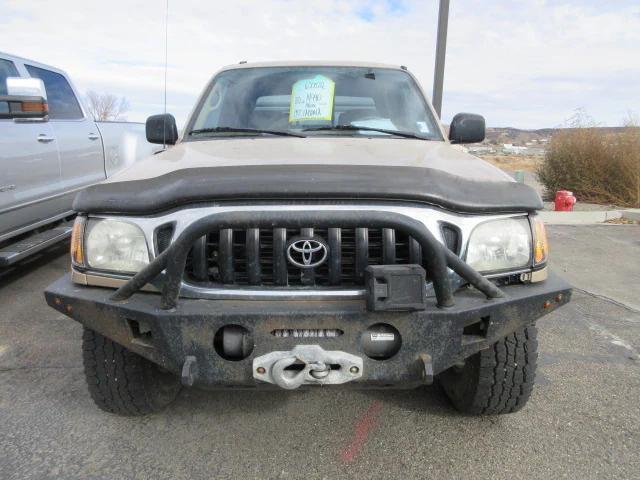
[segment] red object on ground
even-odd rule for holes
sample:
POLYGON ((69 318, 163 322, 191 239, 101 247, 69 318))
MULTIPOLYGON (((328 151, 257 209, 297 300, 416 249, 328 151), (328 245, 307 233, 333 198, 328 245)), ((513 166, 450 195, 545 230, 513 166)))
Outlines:
POLYGON ((555 197, 555 202, 554 211, 573 211, 573 205, 577 202, 576 198, 571 191, 562 190, 556 192, 555 197))
POLYGON ((352 442, 342 451, 341 456, 343 463, 348 464, 353 462, 365 444, 371 431, 375 427, 378 422, 379 416, 383 406, 382 402, 378 400, 374 400, 369 407, 359 418, 356 422, 352 442))

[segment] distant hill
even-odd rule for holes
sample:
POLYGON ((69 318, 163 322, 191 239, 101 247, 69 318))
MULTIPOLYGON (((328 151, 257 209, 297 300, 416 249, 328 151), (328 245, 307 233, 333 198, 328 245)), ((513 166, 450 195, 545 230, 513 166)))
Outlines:
MULTIPOLYGON (((548 128, 532 130, 525 130, 509 127, 487 127, 486 132, 485 144, 499 145, 503 144, 524 145, 528 142, 533 143, 546 143, 558 131, 567 129, 555 128, 548 128)), ((609 133, 619 133, 626 127, 594 127, 599 130, 603 130, 609 133)))

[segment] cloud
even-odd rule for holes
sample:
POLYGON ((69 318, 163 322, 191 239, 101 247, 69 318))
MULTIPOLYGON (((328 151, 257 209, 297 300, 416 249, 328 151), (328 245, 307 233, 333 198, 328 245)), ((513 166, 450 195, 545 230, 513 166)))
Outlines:
MULTIPOLYGON (((532 128, 559 125, 577 108, 585 108, 596 120, 610 125, 619 124, 629 111, 640 112, 640 63, 640 7, 635 0, 602 2, 588 0, 560 1, 531 0, 490 2, 483 0, 458 0, 451 3, 443 114, 445 122, 458 111, 476 111, 485 115, 489 124, 532 128)), ((170 0, 168 84, 168 104, 180 122, 184 122, 197 96, 213 73, 221 66, 241 60, 328 59, 373 61, 408 65, 429 93, 432 83, 438 2, 383 0, 301 2, 281 0, 242 0, 233 2, 189 0, 170 0)), ((127 97, 131 105, 130 120, 140 120, 162 109, 164 69, 164 1, 86 1, 27 2, 20 0, 0 0, 0 44, 5 51, 65 69, 81 90, 106 91, 127 97)))

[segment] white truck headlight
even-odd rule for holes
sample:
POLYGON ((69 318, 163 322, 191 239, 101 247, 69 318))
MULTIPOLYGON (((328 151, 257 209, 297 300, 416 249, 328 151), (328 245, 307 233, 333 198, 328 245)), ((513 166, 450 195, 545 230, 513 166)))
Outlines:
POLYGON ((145 237, 141 229, 132 223, 113 219, 90 219, 86 227, 85 240, 84 244, 87 266, 91 268, 128 273, 139 272, 149 261, 149 253, 145 237))
POLYGON ((466 262, 477 271, 485 273, 518 269, 527 267, 531 265, 532 242, 530 225, 526 217, 520 218, 509 218, 484 222, 476 227, 471 233, 467 251, 466 262))

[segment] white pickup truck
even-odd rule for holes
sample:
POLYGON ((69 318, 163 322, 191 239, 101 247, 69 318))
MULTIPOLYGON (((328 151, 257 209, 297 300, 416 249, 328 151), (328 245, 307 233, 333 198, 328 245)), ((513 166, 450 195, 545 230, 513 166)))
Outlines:
POLYGON ((71 229, 63 223, 74 215, 71 205, 76 193, 87 186, 99 182, 130 165, 137 160, 162 148, 146 141, 144 124, 123 122, 95 122, 65 72, 47 65, 0 52, 0 268, 16 262, 57 242, 68 238, 71 229))

